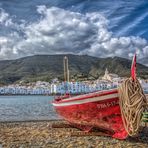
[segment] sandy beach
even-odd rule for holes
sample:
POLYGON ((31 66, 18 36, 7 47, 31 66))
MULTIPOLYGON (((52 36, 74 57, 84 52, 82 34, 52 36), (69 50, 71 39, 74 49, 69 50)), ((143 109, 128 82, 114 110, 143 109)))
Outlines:
POLYGON ((143 130, 141 131, 137 137, 130 137, 125 140, 120 140, 114 139, 110 137, 104 136, 98 136, 104 134, 99 131, 98 130, 93 132, 87 133, 85 133, 77 129, 72 127, 64 121, 63 120, 60 120, 56 121, 41 121, 19 122, 6 122, 0 123, 0 147, 9 148, 63 148, 95 148, 122 148, 126 147, 130 148, 134 147, 139 148, 144 148, 148 147, 148 126, 144 126, 143 130))

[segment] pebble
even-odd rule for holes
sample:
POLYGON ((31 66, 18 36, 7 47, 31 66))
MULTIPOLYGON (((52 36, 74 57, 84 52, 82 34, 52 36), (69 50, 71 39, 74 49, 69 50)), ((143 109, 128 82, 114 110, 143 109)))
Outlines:
POLYGON ((62 129, 62 123, 66 124, 65 123, 64 121, 43 121, 39 122, 18 122, 4 123, 0 123, 0 148, 2 147, 7 148, 17 148, 15 147, 22 148, 53 148, 79 148, 77 147, 84 148, 98 148, 121 148, 129 148, 136 147, 141 148, 139 147, 147 148, 148 146, 148 127, 145 127, 144 130, 139 133, 139 137, 133 138, 129 137, 128 139, 124 140, 120 140, 114 139, 110 137, 100 136, 96 136, 96 134, 92 135, 88 136, 90 135, 81 134, 77 136, 70 136, 73 132, 75 135, 80 132, 78 129, 70 127, 63 127, 62 129), (52 125, 52 124, 56 125, 57 123, 57 128, 48 128, 53 126, 52 125), (60 124, 60 127, 58 127, 58 124, 60 124))

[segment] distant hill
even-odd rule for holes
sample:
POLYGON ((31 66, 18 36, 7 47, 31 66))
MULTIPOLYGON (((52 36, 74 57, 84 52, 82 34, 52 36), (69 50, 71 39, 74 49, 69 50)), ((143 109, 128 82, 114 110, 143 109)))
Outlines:
POLYGON ((139 60, 141 64, 142 64, 146 66, 148 66, 148 57, 144 57, 146 58, 143 58, 139 60))
MULTIPOLYGON (((120 76, 128 76, 130 75, 130 71, 131 61, 127 59, 117 57, 111 58, 98 58, 85 55, 80 55, 82 56, 69 54, 67 55, 38 55, 26 57, 14 60, 8 60, 0 61, 0 84, 7 84, 14 83, 20 81, 28 82, 33 81, 41 80, 48 81, 56 77, 60 79, 61 80, 63 80, 63 57, 66 56, 68 57, 69 61, 70 77, 76 80, 85 79, 97 79, 98 77, 103 75, 106 68, 108 68, 109 72, 118 74, 120 76)), ((138 76, 144 78, 148 78, 148 67, 145 66, 141 64, 137 64, 137 66, 138 76)))

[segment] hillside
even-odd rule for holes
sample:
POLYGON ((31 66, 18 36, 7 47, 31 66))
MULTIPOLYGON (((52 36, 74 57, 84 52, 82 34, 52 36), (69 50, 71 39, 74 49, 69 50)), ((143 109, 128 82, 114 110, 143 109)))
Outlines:
POLYGON ((141 64, 142 64, 146 66, 148 66, 148 57, 144 57, 146 58, 143 58, 139 60, 141 64))
MULTIPOLYGON (((57 77, 61 80, 63 80, 63 58, 65 55, 36 55, 13 60, 8 60, 0 61, 0 83, 3 84, 8 84, 17 82, 21 80, 25 81, 25 82, 29 81, 33 81, 42 80, 49 81, 54 78, 57 77)), ((68 54, 70 55, 66 55, 68 57, 69 61, 70 77, 75 79, 76 80, 82 78, 96 79, 100 76, 104 74, 105 69, 108 68, 109 72, 118 74, 120 76, 128 76, 130 75, 130 71, 131 61, 126 59, 117 57, 111 58, 98 58, 85 55, 80 56, 78 55, 72 55, 68 54)), ((137 64, 138 77, 139 76, 143 78, 148 78, 148 67, 145 66, 141 64, 137 64)))

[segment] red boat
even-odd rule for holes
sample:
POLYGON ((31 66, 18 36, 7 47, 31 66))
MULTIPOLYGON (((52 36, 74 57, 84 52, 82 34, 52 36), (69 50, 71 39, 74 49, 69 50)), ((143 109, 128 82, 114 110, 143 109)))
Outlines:
MULTIPOLYGON (((111 89, 113 90, 108 90, 100 91, 96 92, 72 97, 68 96, 68 97, 63 99, 62 97, 54 100, 53 105, 55 108, 58 114, 63 117, 63 118, 74 126, 75 126, 83 130, 88 131, 92 130, 94 127, 108 131, 109 135, 115 138, 121 139, 125 139, 128 135, 124 127, 122 119, 121 114, 119 103, 118 90, 116 89, 111 89)), ((132 76, 134 80, 135 77, 135 70, 133 67, 132 72, 132 76)))
POLYGON ((110 90, 99 92, 91 93, 89 94, 72 97, 65 99, 61 99, 63 98, 54 101, 53 104, 58 114, 62 116, 62 117, 73 125, 80 128, 81 129, 86 131, 90 131, 93 127, 96 127, 110 131, 111 136, 117 138, 121 139, 125 139, 128 135, 124 128, 123 122, 122 121, 120 109, 119 104, 118 93, 117 89, 113 89, 115 90, 110 90))

